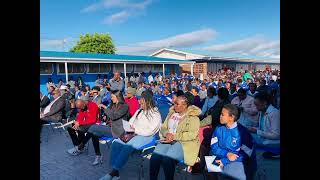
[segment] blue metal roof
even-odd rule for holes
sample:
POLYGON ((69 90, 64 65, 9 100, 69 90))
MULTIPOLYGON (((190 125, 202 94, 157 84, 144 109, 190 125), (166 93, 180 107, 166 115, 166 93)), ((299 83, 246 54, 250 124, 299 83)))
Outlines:
POLYGON ((126 60, 131 61, 146 61, 150 62, 154 61, 161 62, 167 62, 186 63, 192 63, 192 61, 186 60, 172 59, 166 58, 162 58, 150 56, 140 56, 128 55, 108 54, 88 53, 82 53, 66 52, 48 51, 40 51, 40 58, 63 58, 82 59, 99 59, 103 60, 122 61, 126 60))

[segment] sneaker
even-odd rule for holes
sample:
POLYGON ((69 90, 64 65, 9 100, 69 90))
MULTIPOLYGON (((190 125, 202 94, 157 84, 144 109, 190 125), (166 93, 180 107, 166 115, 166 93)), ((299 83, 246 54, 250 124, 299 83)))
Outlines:
POLYGON ((112 180, 113 178, 110 174, 106 174, 106 175, 99 179, 100 180, 112 180))
POLYGON ((78 147, 76 146, 66 151, 71 155, 76 156, 82 153, 84 150, 78 150, 78 147))
POLYGON ((280 158, 280 154, 276 154, 271 152, 265 152, 262 154, 264 158, 269 159, 279 159, 280 158))
POLYGON ((120 178, 120 176, 115 176, 111 179, 114 180, 119 180, 120 178))
POLYGON ((102 156, 100 155, 101 156, 97 155, 93 163, 91 164, 94 166, 100 164, 98 163, 102 164, 102 156))

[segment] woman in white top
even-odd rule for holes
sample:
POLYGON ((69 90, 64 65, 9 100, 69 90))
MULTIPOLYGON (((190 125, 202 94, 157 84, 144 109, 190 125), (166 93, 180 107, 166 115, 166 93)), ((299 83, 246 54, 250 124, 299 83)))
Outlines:
POLYGON ((142 93, 140 100, 139 99, 140 108, 132 117, 129 121, 130 127, 130 131, 134 132, 135 136, 130 140, 126 143, 117 138, 112 144, 110 156, 112 168, 111 172, 100 179, 100 180, 104 180, 119 179, 119 171, 125 164, 129 158, 130 154, 136 149, 138 149, 145 145, 149 144, 153 139, 155 135, 159 132, 161 124, 161 117, 160 113, 153 100, 153 94, 151 90, 147 90, 142 93))

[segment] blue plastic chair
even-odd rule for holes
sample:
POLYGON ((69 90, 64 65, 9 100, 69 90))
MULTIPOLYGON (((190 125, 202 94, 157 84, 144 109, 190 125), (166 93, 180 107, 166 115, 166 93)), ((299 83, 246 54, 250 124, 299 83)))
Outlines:
POLYGON ((114 143, 112 142, 117 138, 115 138, 111 136, 103 136, 99 138, 99 142, 102 144, 105 144, 100 141, 106 141, 106 143, 109 150, 110 147, 110 142, 114 143))
MULTIPOLYGON (((50 126, 53 134, 54 132, 55 134, 55 130, 53 129, 57 129, 58 126, 62 126, 63 124, 64 123, 60 122, 47 121, 48 123, 42 125, 45 126, 50 126)), ((49 136, 49 132, 47 132, 47 135, 46 142, 48 142, 49 136)), ((59 130, 60 134, 62 134, 61 130, 59 130)), ((65 131, 64 127, 63 128, 65 131)))
POLYGON ((140 152, 140 154, 138 154, 142 157, 141 160, 142 158, 140 165, 139 176, 139 180, 142 179, 144 179, 144 174, 143 167, 145 166, 143 166, 145 158, 147 158, 147 156, 151 154, 155 148, 157 144, 157 141, 158 139, 156 134, 154 137, 153 135, 153 138, 151 142, 137 149, 136 152, 140 152))
MULTIPOLYGON (((116 139, 114 137, 110 136, 103 136, 99 138, 99 143, 102 144, 107 144, 107 149, 111 148, 110 147, 110 142, 112 142, 116 139), (102 143, 101 141, 105 141, 107 143, 102 143)), ((88 142, 87 150, 87 154, 89 154, 89 144, 91 143, 88 142)))

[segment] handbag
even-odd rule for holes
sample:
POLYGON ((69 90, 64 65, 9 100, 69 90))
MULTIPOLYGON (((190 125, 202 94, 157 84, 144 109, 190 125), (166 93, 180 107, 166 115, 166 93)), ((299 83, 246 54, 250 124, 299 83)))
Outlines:
MULTIPOLYGON (((135 135, 135 133, 133 132, 125 132, 118 138, 125 143, 129 142, 135 135)), ((139 117, 138 116, 142 111, 142 109, 140 109, 137 114, 135 118, 139 117)))
POLYGON ((125 143, 129 142, 135 135, 135 133, 133 132, 125 132, 118 138, 125 143))

